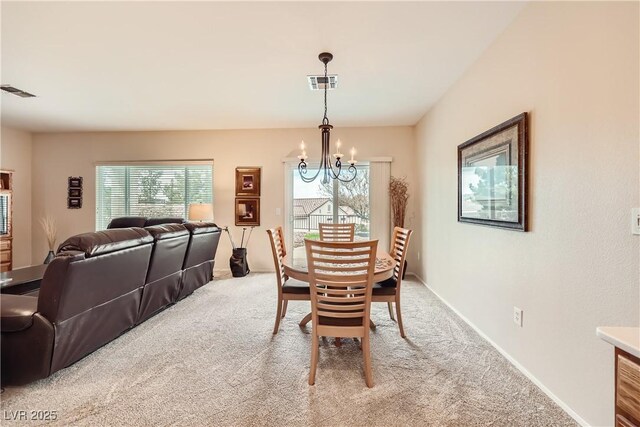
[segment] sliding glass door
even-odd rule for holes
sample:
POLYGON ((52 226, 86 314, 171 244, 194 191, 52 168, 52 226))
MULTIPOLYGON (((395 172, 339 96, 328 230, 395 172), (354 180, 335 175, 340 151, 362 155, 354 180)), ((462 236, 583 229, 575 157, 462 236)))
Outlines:
MULTIPOLYGON (((332 179, 328 184, 322 184, 320 177, 311 183, 305 183, 301 178, 296 168, 290 168, 291 190, 288 198, 289 208, 289 252, 296 262, 305 259, 304 238, 319 239, 319 223, 354 223, 356 230, 356 238, 370 239, 370 200, 369 177, 369 164, 358 164, 358 172, 355 180, 347 183, 332 179)), ((313 176, 317 171, 317 166, 309 165, 308 176, 313 176)))

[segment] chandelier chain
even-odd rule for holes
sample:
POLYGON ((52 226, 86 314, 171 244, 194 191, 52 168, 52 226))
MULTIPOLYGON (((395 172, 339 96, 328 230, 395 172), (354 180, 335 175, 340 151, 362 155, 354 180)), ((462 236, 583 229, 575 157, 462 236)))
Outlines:
POLYGON ((329 124, 329 120, 327 116, 328 109, 327 106, 327 89, 329 84, 328 79, 327 68, 327 64, 325 61, 324 66, 324 76, 325 80, 324 95, 324 111, 323 124, 329 124))

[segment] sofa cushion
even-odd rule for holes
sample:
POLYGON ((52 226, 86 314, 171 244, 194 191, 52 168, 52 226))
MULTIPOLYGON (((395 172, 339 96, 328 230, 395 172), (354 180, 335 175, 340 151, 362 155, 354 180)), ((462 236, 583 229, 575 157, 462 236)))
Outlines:
POLYGON ((79 252, 84 252, 86 257, 90 257, 110 253, 116 251, 134 247, 153 242, 153 237, 144 228, 123 228, 121 229, 110 229, 102 231, 81 234, 71 237, 61 244, 58 249, 58 253, 70 251, 79 252))
POLYGON ((188 229, 191 234, 197 234, 217 232, 220 230, 215 223, 209 222, 188 222, 190 223, 185 223, 185 227, 188 229))
POLYGON ((121 217, 112 219, 107 227, 109 229, 125 228, 136 227, 144 227, 147 220, 147 217, 137 216, 129 216, 127 217, 121 217))
POLYGON ((145 227, 145 231, 146 229, 156 241, 189 235, 189 231, 187 229, 183 224, 169 223, 170 224, 157 225, 145 227))
POLYGON ((37 297, 20 295, 3 294, 0 298, 1 321, 0 323, 2 332, 11 332, 20 331, 29 328, 33 323, 33 316, 37 311, 38 300, 37 297))
POLYGON ((144 224, 145 227, 160 225, 165 224, 180 224, 184 223, 184 219, 183 218, 175 217, 162 217, 160 218, 147 218, 144 224))

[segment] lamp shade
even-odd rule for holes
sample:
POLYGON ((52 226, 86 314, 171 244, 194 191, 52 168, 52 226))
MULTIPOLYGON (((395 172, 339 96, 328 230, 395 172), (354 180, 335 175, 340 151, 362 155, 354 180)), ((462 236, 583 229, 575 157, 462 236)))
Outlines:
POLYGON ((194 203, 189 205, 188 219, 191 221, 212 221, 214 217, 213 212, 213 205, 210 203, 194 203))

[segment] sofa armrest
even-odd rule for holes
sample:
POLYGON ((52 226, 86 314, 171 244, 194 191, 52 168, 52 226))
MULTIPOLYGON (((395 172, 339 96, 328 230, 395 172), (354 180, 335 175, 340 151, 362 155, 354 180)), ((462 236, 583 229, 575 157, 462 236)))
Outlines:
POLYGON ((37 310, 38 297, 20 295, 2 294, 0 297, 0 330, 3 332, 14 332, 23 330, 29 328, 33 323, 33 317, 37 310))

